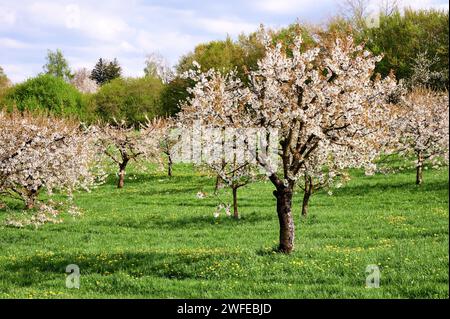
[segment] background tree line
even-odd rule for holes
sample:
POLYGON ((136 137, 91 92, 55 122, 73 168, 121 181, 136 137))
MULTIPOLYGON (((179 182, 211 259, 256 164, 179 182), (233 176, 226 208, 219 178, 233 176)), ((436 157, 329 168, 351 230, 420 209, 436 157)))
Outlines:
MULTIPOLYGON (((144 76, 139 78, 125 78, 118 60, 99 59, 92 71, 84 69, 72 71, 61 50, 48 51, 46 63, 43 67, 43 73, 13 86, 0 66, 0 108, 24 110, 40 113, 48 113, 77 118, 86 122, 124 120, 136 126, 145 121, 146 117, 170 116, 176 114, 179 110, 180 101, 185 101, 189 95, 187 88, 193 85, 192 81, 182 77, 183 73, 191 68, 194 61, 200 64, 202 71, 214 68, 220 72, 226 73, 234 69, 241 80, 247 84, 249 72, 257 67, 257 61, 265 55, 259 32, 242 34, 235 40, 230 38, 198 44, 193 51, 183 56, 173 68, 158 54, 150 54, 145 61, 144 76)), ((375 54, 384 54, 384 58, 377 66, 375 72, 385 76, 392 72, 410 86, 419 85, 439 90, 448 89, 448 56, 449 36, 448 11, 406 9, 402 12, 394 5, 381 11, 379 18, 379 27, 372 27, 366 22, 364 1, 350 2, 351 6, 348 16, 339 15, 330 20, 323 26, 301 25, 305 48, 314 44, 318 38, 334 37, 338 33, 351 35, 375 54)), ((274 42, 282 42, 289 48, 300 25, 296 23, 281 29, 271 31, 274 42)))

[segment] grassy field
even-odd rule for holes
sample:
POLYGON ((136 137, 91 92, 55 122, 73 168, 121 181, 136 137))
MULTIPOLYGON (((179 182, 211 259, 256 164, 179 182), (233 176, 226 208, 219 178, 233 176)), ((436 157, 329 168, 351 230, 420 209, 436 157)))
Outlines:
MULTIPOLYGON (((32 228, 18 229, 2 226, 8 212, 0 209, 0 298, 39 298, 449 298, 449 252, 448 169, 425 171, 425 184, 419 187, 414 184, 414 172, 366 177, 360 172, 354 172, 351 182, 330 196, 325 192, 319 193, 312 198, 309 217, 300 218, 300 192, 295 195, 296 233, 296 250, 291 256, 273 253, 279 235, 272 184, 261 182, 239 189, 241 217, 237 222, 223 215, 216 219, 212 216, 218 201, 212 194, 214 179, 200 174, 185 166, 175 166, 175 177, 169 179, 162 173, 127 179, 124 190, 116 189, 113 180, 90 193, 79 193, 75 200, 84 211, 84 215, 76 218, 66 216, 63 224, 47 224, 36 230, 32 228), (68 264, 78 264, 81 272, 81 289, 65 288, 65 269, 68 264), (365 289, 365 268, 371 264, 379 265, 381 273, 380 289, 365 289), (198 190, 209 194, 204 200, 196 197, 198 190)), ((230 200, 230 192, 223 192, 220 198, 230 200)))

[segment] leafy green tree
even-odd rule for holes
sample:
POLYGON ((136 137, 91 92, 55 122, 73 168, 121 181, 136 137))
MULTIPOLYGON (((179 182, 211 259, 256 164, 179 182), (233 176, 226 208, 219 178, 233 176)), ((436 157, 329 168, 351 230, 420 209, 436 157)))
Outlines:
POLYGON ((194 50, 194 51, 182 57, 177 67, 178 74, 184 72, 192 68, 192 63, 195 61, 201 65, 201 70, 204 71, 214 68, 222 72, 226 73, 232 70, 236 67, 240 74, 244 73, 243 67, 244 63, 244 52, 242 48, 229 37, 223 41, 213 41, 198 45, 194 50))
POLYGON ((20 111, 26 110, 38 113, 47 113, 65 116, 74 116, 83 119, 86 114, 85 102, 81 93, 75 88, 63 80, 62 78, 47 74, 44 74, 28 80, 10 89, 6 94, 4 99, 4 103, 9 110, 16 108, 20 111))
MULTIPOLYGON (((193 85, 192 81, 181 78, 182 74, 193 67, 194 60, 199 63, 202 71, 206 71, 211 68, 215 68, 221 72, 226 73, 236 68, 240 78, 242 79, 246 78, 248 68, 245 64, 245 48, 228 37, 225 41, 213 41, 198 45, 193 52, 183 56, 176 67, 177 76, 165 86, 162 95, 163 106, 164 110, 170 114, 179 110, 179 103, 186 100, 189 95, 186 89, 193 85)), ((255 43, 250 40, 246 43, 249 47, 255 43)), ((242 42, 248 39, 242 34, 242 42)))
POLYGON ((121 67, 116 58, 112 61, 108 61, 102 58, 100 58, 96 64, 94 68, 91 73, 91 79, 95 81, 98 85, 102 85, 111 81, 121 76, 121 67))
POLYGON ((294 23, 286 27, 274 32, 272 30, 272 36, 274 44, 278 43, 282 43, 285 48, 286 48, 288 56, 292 56, 292 49, 291 49, 294 45, 295 38, 300 34, 303 40, 301 51, 305 51, 313 46, 316 42, 313 37, 308 27, 302 25, 298 23, 294 23))
POLYGON ((119 121, 125 120, 126 122, 136 126, 146 121, 146 116, 150 119, 164 114, 161 107, 160 97, 164 86, 160 79, 152 77, 144 77, 142 78, 117 78, 102 86, 98 92, 93 97, 92 102, 99 117, 107 122, 111 122, 115 119, 119 121))
MULTIPOLYGON (((223 41, 213 41, 199 45, 190 53, 181 58, 176 68, 179 74, 192 68, 192 63, 195 61, 199 63, 202 71, 206 71, 213 67, 221 72, 226 73, 236 68, 239 76, 241 80, 246 81, 247 77, 249 71, 257 67, 257 61, 264 56, 265 50, 260 38, 263 29, 249 34, 241 34, 236 42, 229 37, 223 41)), ((270 31, 274 43, 281 42, 287 47, 292 47, 296 33, 301 32, 304 43, 304 49, 315 43, 307 28, 299 27, 299 24, 293 24, 285 28, 275 31, 270 31)))
MULTIPOLYGON (((247 34, 240 34, 238 38, 237 44, 243 51, 245 62, 245 66, 246 70, 250 71, 251 70, 256 69, 258 60, 264 56, 265 50, 264 46, 261 41, 260 37, 259 32, 254 32, 247 34)), ((248 78, 240 79, 246 81, 248 78)))
POLYGON ((69 81, 73 76, 69 67, 69 65, 62 52, 59 48, 54 52, 49 49, 46 57, 47 63, 43 67, 45 73, 57 77, 64 79, 65 81, 69 81))
MULTIPOLYGON (((432 64, 430 72, 437 72, 443 70, 448 70, 449 49, 449 18, 448 11, 430 10, 418 10, 406 9, 403 14, 398 10, 389 15, 380 15, 380 24, 378 28, 367 28, 360 35, 360 39, 367 42, 367 48, 376 54, 384 54, 384 58, 377 66, 375 71, 385 76, 393 69, 398 79, 410 79, 414 72, 413 68, 415 59, 425 51, 432 60, 437 62, 432 64)), ((439 85, 448 88, 448 76, 446 82, 439 85)))
MULTIPOLYGON (((241 34, 235 42, 229 37, 222 41, 213 41, 199 45, 190 53, 182 57, 176 67, 178 76, 167 84, 163 92, 162 101, 164 109, 170 114, 179 110, 179 103, 186 100, 189 95, 186 90, 194 84, 191 81, 181 78, 180 75, 193 67, 194 60, 199 63, 203 72, 213 68, 225 74, 232 70, 236 69, 238 77, 245 83, 248 83, 248 75, 250 71, 257 68, 257 62, 265 55, 265 49, 261 37, 263 28, 255 32, 247 34, 241 34)), ((292 46, 296 33, 300 31, 304 40, 304 49, 315 43, 307 27, 299 29, 298 24, 292 24, 286 28, 276 31, 270 31, 274 44, 278 42, 284 43, 287 47, 292 46)))
POLYGON ((166 115, 170 116, 176 114, 180 109, 179 105, 180 101, 185 101, 189 97, 189 93, 187 92, 187 88, 192 86, 191 81, 180 77, 177 77, 165 85, 161 93, 161 102, 162 112, 166 115))
POLYGON ((0 65, 0 89, 5 87, 9 86, 11 82, 10 81, 4 71, 2 67, 0 65))
POLYGON ((0 99, 4 95, 8 87, 9 88, 12 84, 10 80, 9 80, 7 76, 4 72, 3 68, 0 65, 0 99))

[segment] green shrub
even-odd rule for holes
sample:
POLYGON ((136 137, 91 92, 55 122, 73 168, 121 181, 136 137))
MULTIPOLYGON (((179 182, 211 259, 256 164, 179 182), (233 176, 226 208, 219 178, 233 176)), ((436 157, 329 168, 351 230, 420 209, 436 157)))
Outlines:
POLYGON ((161 105, 160 97, 164 86, 159 79, 151 77, 146 77, 142 78, 129 78, 125 79, 121 78, 115 79, 101 87, 99 91, 93 97, 92 103, 94 103, 96 112, 100 118, 110 123, 114 118, 119 121, 124 120, 133 125, 137 125, 145 121, 146 116, 150 118, 165 115, 161 105))
POLYGON ((182 77, 177 77, 165 85, 162 91, 161 96, 161 102, 162 110, 166 115, 171 116, 175 114, 180 111, 179 104, 184 101, 189 97, 188 88, 194 85, 191 80, 180 78, 182 77))
POLYGON ((85 101, 82 94, 75 88, 60 78, 55 77, 51 75, 42 75, 30 79, 9 89, 5 96, 2 104, 10 110, 15 108, 21 111, 30 111, 34 113, 47 113, 64 116, 74 116, 81 119, 86 116, 86 108, 85 101))

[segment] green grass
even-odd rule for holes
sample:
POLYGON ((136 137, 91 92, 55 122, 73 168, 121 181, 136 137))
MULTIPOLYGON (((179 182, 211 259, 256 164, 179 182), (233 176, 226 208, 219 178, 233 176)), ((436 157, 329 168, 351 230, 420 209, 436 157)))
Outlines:
MULTIPOLYGON (((305 219, 299 216, 301 193, 295 194, 294 203, 296 226, 296 250, 290 255, 274 253, 273 248, 277 245, 278 227, 272 184, 262 182, 239 189, 241 219, 237 222, 223 215, 214 220, 213 214, 217 201, 212 195, 214 179, 197 173, 186 166, 177 166, 171 181, 164 174, 142 175, 134 180, 127 179, 124 190, 116 190, 113 180, 90 193, 79 193, 75 201, 85 212, 83 216, 75 218, 66 215, 63 224, 47 224, 36 230, 32 228, 18 229, 2 226, 8 212, 0 209, 0 298, 293 298, 449 298, 449 252, 448 169, 425 171, 425 184, 419 187, 414 184, 414 172, 366 177, 356 170, 350 183, 330 196, 323 192, 312 197, 309 217, 305 219), (77 263, 81 272, 81 289, 65 288, 65 266, 77 263), (365 268, 371 264, 379 265, 381 273, 380 289, 365 289, 365 268), (196 193, 201 190, 209 194, 206 199, 197 199, 196 193)), ((229 191, 221 197, 230 200, 229 191)))

